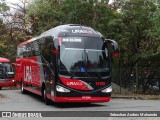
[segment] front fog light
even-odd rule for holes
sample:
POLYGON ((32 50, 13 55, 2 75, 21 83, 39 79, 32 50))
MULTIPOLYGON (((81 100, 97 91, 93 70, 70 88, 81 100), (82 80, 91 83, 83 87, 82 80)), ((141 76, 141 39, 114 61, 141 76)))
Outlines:
POLYGON ((56 90, 59 92, 69 92, 71 91, 61 86, 57 85, 56 86, 56 90))
POLYGON ((107 88, 101 91, 101 92, 106 93, 112 92, 112 87, 111 86, 107 88))

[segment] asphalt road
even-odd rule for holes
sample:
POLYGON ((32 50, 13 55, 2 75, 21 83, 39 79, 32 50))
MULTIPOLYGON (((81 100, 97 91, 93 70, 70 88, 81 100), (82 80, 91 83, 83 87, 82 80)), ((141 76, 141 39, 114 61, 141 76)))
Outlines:
MULTIPOLYGON (((0 97, 0 111, 70 111, 70 112, 75 111, 106 111, 110 112, 110 111, 114 113, 114 111, 128 111, 132 112, 141 111, 160 111, 160 101, 158 100, 140 100, 120 99, 111 99, 111 101, 107 103, 97 103, 87 104, 73 103, 57 104, 53 103, 50 105, 45 105, 44 102, 40 96, 31 93, 25 94, 21 94, 20 90, 10 90, 3 88, 4 89, 0 90, 0 94, 4 96, 2 97, 0 97)), ((58 120, 59 119, 66 120, 77 119, 75 120, 88 119, 95 120, 99 119, 108 120, 119 120, 123 119, 128 120, 128 119, 133 120, 138 120, 136 119, 143 120, 148 120, 153 119, 153 118, 147 117, 137 117, 139 118, 131 117, 112 117, 106 118, 108 117, 102 117, 99 116, 95 117, 69 117, 57 117, 59 118, 54 117, 54 119, 58 120)), ((23 118, 0 118, 0 120, 10 120, 14 119, 18 120, 23 118)), ((46 119, 48 120, 53 119, 52 117, 48 117, 46 118, 31 118, 34 120, 46 119)), ((154 119, 155 120, 159 120, 160 118, 156 117, 154 117, 154 119)), ((88 113, 86 114, 90 114, 94 116, 94 112, 92 113, 88 113)), ((24 118, 22 119, 26 119, 28 118, 24 118)), ((65 112, 63 112, 64 115, 65 112)), ((74 112, 72 113, 75 114, 74 112)))

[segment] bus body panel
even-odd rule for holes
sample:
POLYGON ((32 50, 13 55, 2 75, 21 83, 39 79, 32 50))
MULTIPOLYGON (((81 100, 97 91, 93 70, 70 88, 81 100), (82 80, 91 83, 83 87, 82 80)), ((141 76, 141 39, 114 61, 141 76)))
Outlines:
POLYGON ((33 56, 35 57, 30 57, 21 59, 17 59, 16 64, 17 68, 16 66, 16 80, 20 82, 21 82, 21 80, 26 84, 31 86, 40 88, 42 83, 44 79, 44 75, 42 65, 42 63, 39 57, 40 56, 33 56))

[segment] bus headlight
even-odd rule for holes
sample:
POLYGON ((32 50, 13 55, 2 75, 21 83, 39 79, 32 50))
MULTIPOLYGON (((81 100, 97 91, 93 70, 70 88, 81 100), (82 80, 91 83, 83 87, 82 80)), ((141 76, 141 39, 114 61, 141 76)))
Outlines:
POLYGON ((12 80, 13 83, 15 80, 12 80))
POLYGON ((101 91, 101 92, 106 93, 112 92, 112 87, 111 86, 107 88, 101 91))
POLYGON ((69 92, 71 91, 61 86, 57 85, 56 86, 56 90, 59 92, 69 92))

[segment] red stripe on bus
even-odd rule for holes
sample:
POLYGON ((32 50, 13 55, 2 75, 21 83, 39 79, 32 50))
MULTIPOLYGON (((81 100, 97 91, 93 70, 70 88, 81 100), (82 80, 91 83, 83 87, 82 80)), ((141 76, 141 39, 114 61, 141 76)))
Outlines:
POLYGON ((89 90, 91 89, 87 86, 87 82, 86 84, 80 80, 76 79, 72 79, 63 77, 60 77, 60 79, 64 85, 65 85, 71 88, 79 90, 87 90, 85 91, 89 90))

